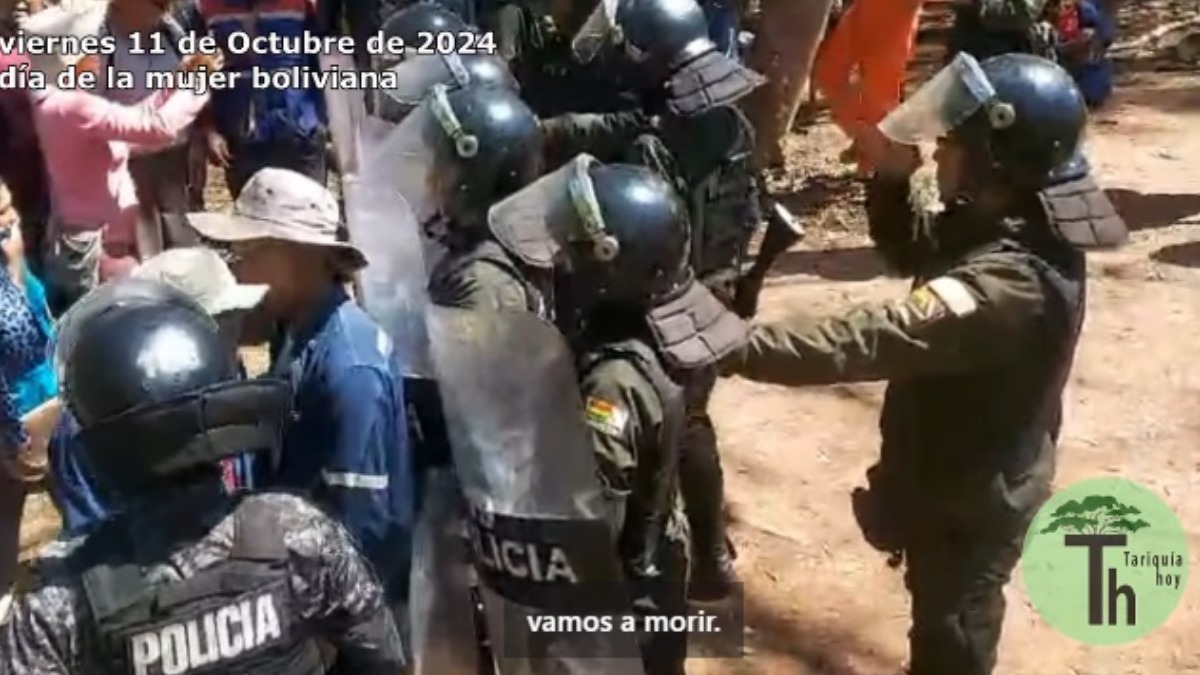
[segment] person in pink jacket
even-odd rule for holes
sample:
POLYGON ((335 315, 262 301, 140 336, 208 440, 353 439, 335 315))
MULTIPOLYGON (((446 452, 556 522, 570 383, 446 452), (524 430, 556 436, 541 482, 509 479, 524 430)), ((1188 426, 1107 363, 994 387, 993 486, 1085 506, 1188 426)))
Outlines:
MULTIPOLYGON (((53 292, 56 308, 63 308, 106 279, 129 272, 139 261, 136 240, 138 201, 128 163, 131 146, 155 146, 170 142, 195 121, 209 98, 186 89, 160 90, 137 105, 118 104, 85 90, 60 89, 49 85, 43 89, 31 91, 34 122, 42 148, 50 185, 52 215, 46 255, 46 279, 53 292)), ((33 56, 34 68, 47 73, 47 82, 53 82, 57 72, 67 68, 97 70, 100 61, 94 56, 57 55, 48 60, 33 56)), ((223 64, 219 56, 195 54, 182 60, 180 70, 217 69, 223 64)), ((74 24, 46 22, 46 26, 25 25, 28 32, 47 34, 71 33, 74 24)))

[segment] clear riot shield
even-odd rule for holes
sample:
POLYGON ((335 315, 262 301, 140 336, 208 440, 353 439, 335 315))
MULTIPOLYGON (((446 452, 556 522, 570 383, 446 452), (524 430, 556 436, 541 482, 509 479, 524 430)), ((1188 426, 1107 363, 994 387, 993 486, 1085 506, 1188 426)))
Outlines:
POLYGON ((420 104, 436 84, 458 87, 469 84, 471 77, 461 57, 457 54, 417 54, 409 57, 402 63, 392 69, 395 77, 395 86, 384 93, 410 109, 420 104))
POLYGON ((418 224, 412 210, 399 192, 366 177, 353 177, 343 183, 349 237, 367 256, 368 264, 360 273, 363 307, 393 339, 394 351, 404 374, 425 377, 431 376, 425 320, 425 308, 428 304, 423 249, 418 224))
POLYGON ((571 353, 557 329, 532 314, 521 312, 487 312, 431 307, 428 319, 432 360, 439 383, 456 472, 468 503, 468 519, 475 564, 481 581, 493 652, 501 675, 537 673, 581 673, 639 675, 643 672, 635 634, 595 626, 584 632, 548 632, 534 628, 539 617, 629 614, 614 541, 617 518, 603 496, 589 442, 571 353))
MULTIPOLYGON (((361 304, 393 339, 393 355, 405 378, 405 399, 410 407, 409 418, 423 454, 448 455, 438 395, 429 354, 425 319, 428 302, 423 247, 416 218, 399 192, 387 185, 387 175, 368 171, 365 175, 346 179, 343 184, 350 239, 366 253, 369 264, 360 274, 361 304)), ((480 636, 476 635, 471 587, 473 574, 463 533, 460 493, 449 469, 429 470, 423 477, 423 490, 414 540, 409 613, 410 634, 416 675, 480 675, 480 636)), ((440 464, 436 459, 423 458, 425 464, 440 464)))
MULTIPOLYGON (((359 159, 359 132, 365 113, 364 101, 357 91, 329 87, 323 90, 329 119, 329 127, 340 172, 344 175, 357 174, 359 159)), ((322 72, 332 72, 340 70, 354 70, 355 66, 351 55, 337 54, 323 54, 318 57, 322 72)))
POLYGON ((413 556, 409 598, 410 641, 414 660, 413 675, 477 675, 494 672, 490 653, 485 651, 486 633, 478 629, 473 590, 476 582, 464 529, 463 502, 457 479, 450 467, 439 467, 425 472, 422 478, 422 495, 413 540, 413 556))
MULTIPOLYGON (((436 184, 448 176, 440 175, 444 168, 438 166, 433 145, 439 135, 451 133, 443 127, 440 115, 444 115, 446 88, 442 85, 434 85, 430 94, 420 105, 408 112, 400 123, 389 126, 384 136, 364 141, 362 164, 364 172, 371 174, 372 180, 398 191, 410 205, 418 223, 425 223, 437 216, 440 205, 436 184)), ((423 245, 426 275, 430 272, 447 251, 436 239, 427 236, 423 229, 418 229, 423 245)), ((458 140, 469 143, 474 137, 466 136, 458 140)))
POLYGON ((616 18, 620 0, 601 0, 572 39, 571 47, 574 55, 581 63, 588 63, 608 44, 621 41, 621 33, 616 18))
MULTIPOLYGON (((365 94, 361 91, 328 87, 323 93, 327 107, 330 131, 340 172, 343 177, 356 175, 365 172, 366 155, 370 149, 376 147, 390 130, 392 125, 379 117, 367 114, 365 94)), ((319 55, 320 68, 324 72, 356 70, 352 56, 341 54, 319 55)))

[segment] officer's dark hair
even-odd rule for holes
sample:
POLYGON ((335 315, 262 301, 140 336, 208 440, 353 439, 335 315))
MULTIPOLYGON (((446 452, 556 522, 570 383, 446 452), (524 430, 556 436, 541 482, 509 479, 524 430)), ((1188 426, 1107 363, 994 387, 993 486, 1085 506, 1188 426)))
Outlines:
POLYGON ((456 90, 441 89, 461 128, 461 136, 453 137, 438 125, 432 132, 438 170, 449 172, 455 191, 446 205, 456 224, 471 227, 484 224, 489 206, 533 182, 541 173, 544 137, 537 117, 517 93, 507 88, 482 85, 470 85, 456 90))
POLYGON ((979 65, 997 93, 996 98, 951 132, 951 137, 967 150, 976 171, 1017 191, 1036 191, 1050 185, 1080 178, 1087 173, 1088 167, 1079 151, 1087 121, 1087 108, 1082 95, 1070 74, 1052 61, 1028 54, 1006 54, 987 59, 979 65))
POLYGON ((264 378, 242 382, 216 322, 188 296, 166 283, 132 278, 108 282, 85 297, 62 318, 56 355, 64 402, 81 427, 81 458, 103 484, 117 496, 133 496, 179 482, 182 477, 216 475, 209 469, 226 457, 248 451, 276 448, 292 400, 288 383, 264 378))

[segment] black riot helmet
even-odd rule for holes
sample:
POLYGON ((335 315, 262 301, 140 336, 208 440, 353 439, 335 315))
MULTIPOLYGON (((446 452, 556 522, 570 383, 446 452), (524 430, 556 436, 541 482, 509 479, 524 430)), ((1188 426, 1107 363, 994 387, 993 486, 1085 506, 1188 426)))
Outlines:
POLYGON ((995 101, 974 114, 951 134, 969 147, 977 148, 998 170, 1020 183, 1040 186, 1079 178, 1087 173, 1087 163, 1079 153, 1087 120, 1087 108, 1082 95, 1069 73, 1059 65, 1038 56, 1014 53, 989 58, 979 65, 995 93, 995 101))
POLYGON ((667 72, 686 61, 718 49, 709 37, 708 23, 702 9, 695 0, 622 0, 617 7, 616 20, 625 48, 635 59, 667 72))
POLYGON ((495 56, 482 54, 468 54, 462 55, 452 53, 437 55, 421 54, 410 56, 391 69, 394 74, 394 86, 378 91, 377 116, 396 124, 422 102, 435 85, 443 85, 449 90, 459 89, 467 86, 496 87, 519 91, 520 87, 505 61, 495 56))
POLYGON ((276 450, 292 396, 286 382, 268 380, 240 381, 227 344, 214 320, 186 295, 165 283, 144 279, 122 279, 105 284, 84 298, 62 318, 56 356, 64 400, 81 427, 83 460, 113 493, 126 497, 148 492, 181 476, 202 473, 213 475, 219 459, 250 450, 276 450))
POLYGON ((672 186, 657 173, 645 167, 627 164, 595 165, 588 170, 605 235, 592 244, 574 250, 580 257, 579 270, 595 269, 596 296, 614 304, 649 305, 669 295, 691 277, 686 264, 689 230, 686 207, 672 186))
POLYGON ((594 11, 572 40, 572 50, 579 60, 588 61, 606 50, 606 46, 616 43, 618 53, 624 53, 623 68, 636 80, 647 107, 654 109, 665 105, 668 112, 681 116, 691 116, 716 106, 734 103, 765 82, 764 78, 721 53, 709 37, 708 24, 703 11, 696 0, 601 0, 594 11))
POLYGON ((671 185, 654 171, 632 164, 599 164, 591 156, 583 155, 492 208, 488 221, 497 240, 524 263, 534 268, 552 269, 569 280, 571 300, 585 306, 584 311, 601 305, 643 310, 668 297, 693 281, 687 261, 689 226, 686 208, 671 185))
MULTIPOLYGON (((426 0, 404 7, 394 12, 383 21, 380 31, 386 44, 388 40, 398 37, 402 39, 407 53, 415 53, 415 50, 427 48, 432 40, 435 44, 438 35, 445 33, 452 34, 457 38, 460 33, 476 31, 457 14, 436 2, 426 0)), ((399 54, 389 53, 375 56, 374 70, 380 70, 394 65, 406 56, 399 54)))
POLYGON ((400 190, 423 223, 441 213, 456 227, 469 229, 483 225, 488 208, 495 202, 522 188, 539 175, 543 150, 543 134, 537 118, 516 92, 509 89, 474 85, 452 90, 443 85, 435 85, 424 101, 392 134, 384 151, 396 167, 400 190))
POLYGON ((1080 152, 1088 113, 1083 97, 1069 73, 1054 62, 1034 55, 1013 53, 992 57, 980 63, 967 54, 960 54, 880 124, 880 130, 891 139, 907 145, 946 136, 970 151, 973 168, 984 177, 997 177, 1016 186, 1037 189, 1086 176, 1089 167, 1080 152))

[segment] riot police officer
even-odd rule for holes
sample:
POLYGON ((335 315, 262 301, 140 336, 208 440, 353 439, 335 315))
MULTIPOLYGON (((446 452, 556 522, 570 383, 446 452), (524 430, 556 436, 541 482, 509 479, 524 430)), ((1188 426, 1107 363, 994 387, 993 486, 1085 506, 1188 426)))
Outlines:
POLYGON ((399 637, 379 583, 342 528, 303 499, 281 494, 226 494, 218 461, 246 450, 278 451, 281 427, 290 410, 291 389, 285 381, 240 380, 217 325, 199 306, 170 285, 142 279, 125 279, 103 286, 82 300, 64 317, 57 348, 65 402, 82 427, 83 458, 125 508, 84 538, 54 545, 40 557, 34 588, 13 601, 0 618, 0 669, 8 673, 115 673, 182 672, 194 669, 246 673, 323 673, 329 668, 321 644, 337 649, 338 666, 356 672, 390 674, 405 666, 399 637))
POLYGON ((521 309, 548 315, 549 309, 538 286, 527 277, 530 271, 524 268, 490 238, 487 226, 488 209, 496 202, 532 182, 540 174, 542 135, 537 119, 516 93, 508 89, 473 85, 453 91, 437 84, 422 104, 390 135, 388 155, 397 158, 401 193, 410 203, 427 236, 439 242, 448 252, 434 265, 429 282, 430 300, 435 304, 465 308, 521 309))
MULTIPOLYGON (((575 349, 588 423, 602 481, 618 515, 614 533, 626 577, 634 587, 635 607, 648 607, 658 615, 686 611, 686 525, 679 510, 677 469, 684 425, 686 381, 741 345, 746 326, 694 278, 687 260, 688 234, 687 210, 668 182, 649 169, 634 165, 601 165, 584 155, 493 208, 491 223, 497 239, 527 265, 554 270, 557 292, 568 299, 579 315, 557 321, 575 349)), ((660 634, 650 637, 642 652, 647 674, 683 673, 687 635, 660 634)))
MULTIPOLYGON (((628 116, 569 116, 547 122, 548 143, 606 152, 594 139, 608 137, 616 147, 627 148, 626 136, 637 133, 632 160, 653 168, 673 183, 687 206, 692 230, 691 265, 702 282, 732 306, 739 277, 746 264, 750 240, 762 220, 759 187, 752 165, 754 129, 735 104, 763 82, 761 77, 719 51, 709 37, 704 11, 697 3, 672 0, 632 0, 618 4, 614 14, 606 13, 611 5, 602 3, 574 40, 582 59, 601 52, 614 41, 640 78, 644 113, 656 116, 655 128, 638 130, 628 116)), ((717 376, 712 372, 689 383, 686 442, 681 464, 681 479, 693 541, 693 599, 716 600, 728 595, 737 580, 724 527, 723 481, 714 426, 707 409, 717 376)), ((740 306, 754 304, 744 298, 740 306)))
POLYGON ((1005 605, 1003 590, 1018 559, 1025 530, 1050 490, 1062 417, 1061 395, 1069 374, 1085 310, 1085 248, 1121 244, 1128 234, 1124 223, 1102 198, 1079 151, 1087 114, 1083 99, 1068 73, 1046 59, 1024 54, 1001 55, 980 63, 962 53, 878 126, 890 144, 867 191, 869 227, 879 253, 901 274, 915 278, 912 292, 902 300, 858 307, 836 317, 754 326, 748 345, 722 365, 727 372, 759 381, 795 386, 878 380, 890 381, 881 417, 882 457, 867 473, 869 489, 855 492, 853 507, 867 542, 907 564, 906 583, 912 596, 911 675, 988 675, 994 669, 1005 605), (936 132, 938 183, 945 209, 938 214, 915 212, 909 203, 909 177, 919 164, 915 142, 930 139, 936 132))

